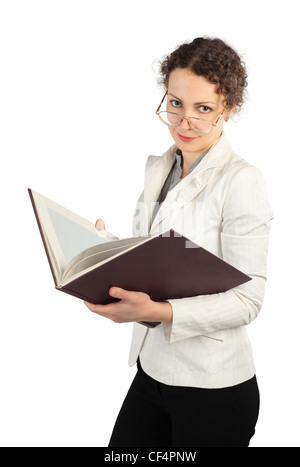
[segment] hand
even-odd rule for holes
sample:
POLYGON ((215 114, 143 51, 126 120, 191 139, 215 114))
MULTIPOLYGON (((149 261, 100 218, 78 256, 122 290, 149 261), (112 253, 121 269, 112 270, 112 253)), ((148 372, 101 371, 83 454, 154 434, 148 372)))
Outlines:
POLYGON ((109 293, 112 297, 119 298, 120 302, 113 303, 106 305, 97 305, 86 302, 83 303, 93 312, 101 316, 108 318, 116 323, 137 322, 143 321, 172 323, 173 314, 171 305, 167 302, 156 302, 152 300, 148 294, 141 292, 130 291, 117 287, 111 287, 109 293))

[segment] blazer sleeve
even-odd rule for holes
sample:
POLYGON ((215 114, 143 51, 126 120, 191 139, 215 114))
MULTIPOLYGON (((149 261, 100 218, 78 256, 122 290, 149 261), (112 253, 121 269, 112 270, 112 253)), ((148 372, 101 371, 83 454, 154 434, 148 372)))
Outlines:
POLYGON ((232 180, 227 191, 223 207, 221 238, 222 257, 227 262, 250 276, 252 280, 242 285, 223 293, 168 300, 173 310, 173 324, 163 324, 165 336, 170 344, 193 337, 210 334, 221 330, 248 325, 257 317, 263 302, 267 272, 267 258, 270 228, 269 221, 274 217, 269 203, 264 180, 260 170, 252 166, 247 166, 239 170, 232 180))

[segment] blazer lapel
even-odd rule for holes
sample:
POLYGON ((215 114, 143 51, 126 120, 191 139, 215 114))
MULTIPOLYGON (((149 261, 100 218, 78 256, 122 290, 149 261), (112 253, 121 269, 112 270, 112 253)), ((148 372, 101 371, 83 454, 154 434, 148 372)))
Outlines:
POLYGON ((156 231, 159 224, 161 224, 172 212, 173 214, 185 205, 192 201, 204 190, 214 174, 219 173, 219 169, 206 169, 196 174, 191 174, 179 182, 168 194, 155 217, 151 226, 151 231, 156 231))
POLYGON ((187 176, 178 183, 168 194, 154 219, 150 229, 151 218, 155 203, 165 180, 172 166, 175 156, 176 146, 172 146, 168 152, 163 156, 150 161, 145 179, 145 190, 148 189, 146 198, 147 200, 147 211, 149 214, 149 228, 152 232, 156 231, 158 227, 170 214, 175 212, 186 204, 193 201, 219 173, 228 159, 231 153, 231 145, 223 133, 219 141, 211 149, 198 166, 187 176))
POLYGON ((175 158, 175 154, 176 146, 174 145, 162 156, 149 156, 147 162, 145 171, 144 192, 144 202, 146 210, 148 230, 148 233, 150 230, 151 220, 154 207, 159 195, 163 185, 170 171, 173 164, 175 158))

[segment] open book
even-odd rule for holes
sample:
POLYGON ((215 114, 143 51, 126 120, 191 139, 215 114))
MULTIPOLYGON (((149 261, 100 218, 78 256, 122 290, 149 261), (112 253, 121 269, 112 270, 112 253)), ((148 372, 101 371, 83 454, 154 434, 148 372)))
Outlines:
POLYGON ((106 304, 119 300, 108 295, 110 287, 116 286, 129 290, 145 292, 155 301, 163 301, 170 299, 223 292, 250 280, 251 278, 185 237, 171 230, 162 234, 119 239, 106 232, 98 232, 92 223, 30 189, 29 193, 54 280, 56 289, 93 303, 106 304))

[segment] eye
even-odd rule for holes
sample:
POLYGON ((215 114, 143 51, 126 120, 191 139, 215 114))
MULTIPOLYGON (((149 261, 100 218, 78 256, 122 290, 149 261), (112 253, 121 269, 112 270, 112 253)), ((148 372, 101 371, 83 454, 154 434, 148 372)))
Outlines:
POLYGON ((201 105, 200 107, 199 105, 199 109, 201 113, 208 113, 212 111, 213 110, 209 107, 205 105, 201 105))
POLYGON ((178 108, 181 106, 181 102, 177 100, 171 100, 170 102, 173 107, 178 108))

